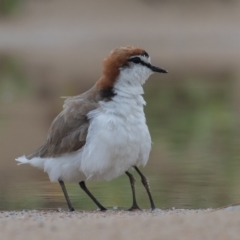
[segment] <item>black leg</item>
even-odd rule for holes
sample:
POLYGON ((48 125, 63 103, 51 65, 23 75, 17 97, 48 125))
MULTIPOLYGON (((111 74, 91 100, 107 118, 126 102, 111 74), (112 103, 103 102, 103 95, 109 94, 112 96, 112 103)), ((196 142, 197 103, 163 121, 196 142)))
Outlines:
POLYGON ((73 208, 68 195, 66 190, 65 185, 63 181, 59 180, 59 183, 61 187, 63 192, 68 205, 69 211, 74 211, 74 208, 73 208))
POLYGON ((86 192, 86 193, 93 201, 98 207, 101 211, 103 211, 107 210, 107 209, 103 207, 91 193, 87 188, 84 181, 83 181, 79 182, 80 187, 86 192))
POLYGON ((137 210, 141 210, 138 205, 136 201, 135 188, 135 180, 132 174, 131 174, 127 171, 125 172, 126 174, 129 178, 131 186, 133 199, 132 207, 129 209, 127 210, 132 211, 137 210))
POLYGON ((136 167, 134 167, 140 176, 141 178, 142 183, 144 186, 146 190, 150 201, 152 211, 153 210, 155 209, 155 205, 153 201, 153 198, 152 198, 148 182, 146 177, 141 173, 139 169, 135 166, 136 167))

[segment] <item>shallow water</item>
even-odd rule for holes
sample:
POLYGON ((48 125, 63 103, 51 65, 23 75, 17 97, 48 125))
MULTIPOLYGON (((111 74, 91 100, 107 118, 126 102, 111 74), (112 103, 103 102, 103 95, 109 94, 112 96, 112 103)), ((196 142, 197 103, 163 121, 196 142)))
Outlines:
MULTIPOLYGON (((180 175, 172 173, 163 173, 159 175, 156 170, 146 169, 142 171, 148 176, 153 197, 157 208, 165 209, 174 208, 184 208, 188 209, 197 208, 212 208, 219 207, 233 203, 238 202, 240 196, 239 192, 232 190, 233 187, 226 184, 227 178, 225 182, 216 174, 211 174, 207 175, 188 173, 180 175)), ((41 175, 36 179, 30 179, 30 182, 24 181, 18 182, 9 188, 5 195, 1 194, 0 210, 35 209, 54 209, 61 208, 66 209, 67 205, 60 187, 58 183, 50 183, 46 175, 41 175)), ((127 176, 122 176, 110 182, 87 183, 88 187, 94 195, 101 203, 104 206, 111 209, 113 208, 124 209, 130 208, 132 199, 129 181, 127 176)), ((75 209, 84 210, 93 210, 98 208, 95 205, 81 189, 78 184, 70 184, 66 183, 67 190, 72 203, 75 209)), ((150 204, 146 192, 141 183, 140 179, 134 171, 134 175, 137 181, 136 186, 137 198, 139 206, 144 209, 150 208, 150 204)))

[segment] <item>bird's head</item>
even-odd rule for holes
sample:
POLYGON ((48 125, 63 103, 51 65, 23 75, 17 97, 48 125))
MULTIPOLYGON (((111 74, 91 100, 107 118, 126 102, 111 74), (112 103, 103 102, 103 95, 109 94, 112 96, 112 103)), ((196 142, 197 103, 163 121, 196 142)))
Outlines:
POLYGON ((97 84, 103 88, 112 88, 117 83, 123 83, 131 85, 143 85, 152 73, 156 72, 163 73, 167 73, 167 71, 161 68, 155 66, 151 64, 150 58, 147 52, 140 48, 132 46, 128 46, 126 47, 120 47, 115 49, 104 59, 103 64, 103 69, 102 76, 99 80, 97 84))

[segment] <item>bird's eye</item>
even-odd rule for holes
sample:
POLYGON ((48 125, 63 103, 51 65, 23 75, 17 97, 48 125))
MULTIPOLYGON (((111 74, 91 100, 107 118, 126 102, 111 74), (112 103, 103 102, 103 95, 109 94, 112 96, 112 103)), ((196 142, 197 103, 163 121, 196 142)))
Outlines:
POLYGON ((131 58, 127 61, 130 61, 137 64, 141 62, 141 59, 138 57, 135 57, 131 58))

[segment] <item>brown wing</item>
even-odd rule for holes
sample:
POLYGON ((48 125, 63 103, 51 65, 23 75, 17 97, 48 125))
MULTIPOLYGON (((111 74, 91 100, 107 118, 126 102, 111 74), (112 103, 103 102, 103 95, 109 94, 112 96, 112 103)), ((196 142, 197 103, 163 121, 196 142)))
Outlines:
POLYGON ((65 102, 63 111, 54 119, 49 130, 47 139, 45 143, 36 151, 32 154, 28 156, 28 160, 34 157, 54 157, 79 150, 85 143, 89 125, 89 121, 86 115, 88 112, 98 107, 97 101, 92 96, 92 94, 89 94, 92 89, 84 94, 74 97, 68 98, 65 102))

